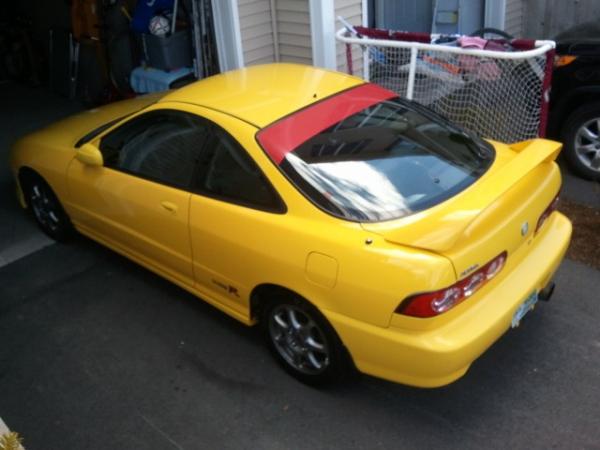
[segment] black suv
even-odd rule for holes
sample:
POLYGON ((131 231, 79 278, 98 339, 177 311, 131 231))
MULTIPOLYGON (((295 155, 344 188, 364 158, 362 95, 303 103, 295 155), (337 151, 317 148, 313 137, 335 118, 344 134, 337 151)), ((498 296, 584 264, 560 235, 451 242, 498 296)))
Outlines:
POLYGON ((564 146, 563 155, 573 171, 584 178, 600 181, 600 21, 576 26, 558 35, 555 39, 557 43, 557 53, 551 91, 548 136, 563 142, 564 146))

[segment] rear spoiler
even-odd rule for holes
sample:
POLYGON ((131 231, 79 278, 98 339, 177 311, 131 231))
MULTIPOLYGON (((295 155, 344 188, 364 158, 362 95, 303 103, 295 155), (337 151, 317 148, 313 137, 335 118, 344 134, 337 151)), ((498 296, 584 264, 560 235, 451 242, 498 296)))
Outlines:
MULTIPOLYGON (((512 144, 508 147, 518 154, 503 166, 486 174, 477 182, 466 190, 449 200, 432 208, 398 220, 376 223, 362 224, 364 229, 380 234, 388 241, 403 245, 439 252, 445 252, 452 248, 467 228, 484 210, 490 206, 520 180, 541 164, 554 161, 560 152, 562 143, 543 139, 534 139, 512 144)), ((495 148, 505 145, 493 142, 495 148)))
POLYGON ((556 147, 554 152, 548 155, 548 157, 543 161, 554 161, 558 156, 562 148, 562 144, 554 141, 550 141, 545 139, 532 139, 530 140, 522 141, 508 145, 512 150, 519 153, 530 146, 537 143, 544 143, 552 145, 556 147))

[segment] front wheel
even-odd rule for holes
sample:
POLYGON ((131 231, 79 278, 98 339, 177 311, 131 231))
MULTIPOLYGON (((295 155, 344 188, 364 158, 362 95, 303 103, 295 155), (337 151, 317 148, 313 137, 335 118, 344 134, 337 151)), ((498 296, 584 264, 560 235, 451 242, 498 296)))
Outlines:
POLYGON ((268 345, 275 358, 287 372, 302 382, 311 385, 323 385, 338 381, 348 372, 348 357, 345 349, 331 326, 315 307, 298 298, 290 298, 273 301, 264 311, 262 320, 263 328, 268 345))
POLYGON ((41 177, 33 176, 25 183, 27 203, 38 225, 48 236, 57 241, 64 241, 68 239, 72 233, 72 226, 68 216, 62 207, 58 199, 48 184, 41 178, 41 177))
POLYGON ((600 181, 600 103, 592 103, 581 107, 573 112, 567 120, 562 130, 562 140, 564 144, 564 156, 571 169, 580 176, 588 179, 600 181))

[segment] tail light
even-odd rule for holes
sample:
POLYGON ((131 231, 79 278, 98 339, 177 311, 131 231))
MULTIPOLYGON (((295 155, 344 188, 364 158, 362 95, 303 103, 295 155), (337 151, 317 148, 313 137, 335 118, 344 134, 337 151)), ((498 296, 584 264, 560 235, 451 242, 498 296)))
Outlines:
POLYGON ((437 316, 451 309, 471 296, 492 279, 501 271, 505 264, 507 256, 507 252, 503 252, 471 275, 449 287, 438 291, 420 294, 406 298, 396 309, 396 313, 414 317, 424 318, 437 316))
POLYGON ((555 68, 562 67, 572 63, 573 62, 577 59, 577 56, 569 55, 557 55, 556 57, 555 55, 554 66, 555 68))
POLYGON ((536 227, 535 232, 536 234, 543 224, 547 219, 557 208, 559 201, 559 195, 557 195, 543 212, 539 218, 536 227))

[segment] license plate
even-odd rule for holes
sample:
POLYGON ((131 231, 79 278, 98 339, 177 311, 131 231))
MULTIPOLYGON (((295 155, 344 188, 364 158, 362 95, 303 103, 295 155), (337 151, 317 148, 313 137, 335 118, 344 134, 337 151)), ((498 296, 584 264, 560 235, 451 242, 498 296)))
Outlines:
POLYGON ((538 300, 538 292, 534 290, 534 292, 530 294, 528 298, 521 304, 515 313, 512 320, 511 327, 514 328, 518 327, 522 319, 530 310, 534 309, 535 305, 538 300))

